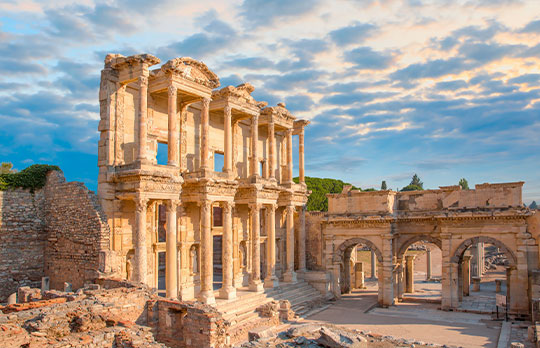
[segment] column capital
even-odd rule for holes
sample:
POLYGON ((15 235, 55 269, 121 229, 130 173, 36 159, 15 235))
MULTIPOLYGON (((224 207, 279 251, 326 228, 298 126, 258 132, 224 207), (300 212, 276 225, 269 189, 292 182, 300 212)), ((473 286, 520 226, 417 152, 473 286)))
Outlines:
POLYGON ((278 204, 276 203, 272 203, 270 204, 266 204, 265 206, 274 211, 278 208, 278 204))
POLYGON ((175 210, 181 203, 181 201, 179 200, 174 199, 172 200, 167 200, 166 203, 167 209, 171 210, 175 210))
POLYGON ((211 100, 211 98, 207 97, 203 97, 201 101, 203 105, 203 107, 204 107, 208 108, 211 100))
POLYGON ((140 77, 139 75, 138 81, 141 86, 147 86, 148 84, 148 77, 143 75, 141 75, 140 77))
POLYGON ((286 208, 287 212, 292 212, 293 214, 295 210, 296 212, 296 207, 293 205, 287 205, 286 208))
POLYGON ((293 130, 294 129, 290 128, 288 129, 287 129, 284 131, 287 136, 292 136, 293 130))
POLYGON ((171 97, 176 97, 177 93, 177 87, 173 85, 170 85, 168 88, 168 96, 171 97))
POLYGON ((255 121, 253 122, 258 122, 259 116, 259 114, 253 114, 251 117, 252 122, 255 121))
POLYGON ((230 116, 232 112, 232 108, 231 106, 227 104, 226 106, 225 104, 224 110, 224 114, 230 116))
POLYGON ((137 212, 142 212, 147 209, 147 204, 148 206, 149 199, 145 198, 137 198, 133 201, 135 202, 137 212))
POLYGON ((235 204, 234 202, 224 201, 223 203, 222 201, 221 207, 223 208, 224 212, 228 213, 232 211, 232 210, 235 206, 235 204))
POLYGON ((251 203, 247 206, 249 206, 250 211, 258 211, 262 208, 262 204, 260 203, 251 203))

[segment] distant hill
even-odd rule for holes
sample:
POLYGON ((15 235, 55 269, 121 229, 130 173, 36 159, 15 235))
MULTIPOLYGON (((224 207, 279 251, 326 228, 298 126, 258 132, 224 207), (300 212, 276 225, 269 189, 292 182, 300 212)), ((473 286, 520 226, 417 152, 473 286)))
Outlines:
MULTIPOLYGON (((327 193, 341 193, 345 185, 352 185, 344 182, 342 180, 326 178, 305 177, 305 181, 308 189, 312 191, 307 203, 307 211, 328 211, 328 200, 326 196, 327 193)), ((298 178, 293 178, 294 182, 299 183, 298 178)), ((354 189, 362 190, 361 189, 353 186, 353 190, 354 189)))

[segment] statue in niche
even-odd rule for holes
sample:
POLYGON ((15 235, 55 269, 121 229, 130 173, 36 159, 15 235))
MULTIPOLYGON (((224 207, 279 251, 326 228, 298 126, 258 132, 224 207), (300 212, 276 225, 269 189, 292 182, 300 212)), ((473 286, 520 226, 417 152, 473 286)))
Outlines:
POLYGON ((240 268, 246 268, 247 265, 246 250, 245 242, 241 242, 239 246, 240 268))
POLYGON ((132 255, 128 255, 127 257, 126 264, 126 268, 127 280, 130 281, 132 280, 133 269, 132 260, 132 255))
POLYGON ((198 256, 197 247, 194 245, 193 245, 190 250, 190 260, 191 266, 190 264, 191 273, 194 274, 198 273, 198 256))

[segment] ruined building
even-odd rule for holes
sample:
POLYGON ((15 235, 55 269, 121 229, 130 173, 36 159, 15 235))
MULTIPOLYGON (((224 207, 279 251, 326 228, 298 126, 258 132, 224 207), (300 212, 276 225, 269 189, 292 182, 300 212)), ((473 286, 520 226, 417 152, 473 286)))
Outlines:
POLYGON ((253 87, 247 83, 236 87, 228 86, 221 89, 218 77, 203 63, 189 58, 175 58, 156 68, 151 68, 161 61, 152 55, 144 54, 134 56, 108 55, 102 72, 100 91, 100 122, 98 195, 111 230, 111 248, 121 259, 121 276, 158 288, 165 286, 166 296, 187 300, 197 299, 210 305, 215 302, 215 290, 219 289, 218 298, 233 299, 238 288, 247 288, 256 292, 276 287, 280 281, 293 282, 305 271, 305 205, 308 195, 304 179, 304 128, 309 122, 297 119, 281 104, 271 107, 252 98, 253 87), (297 134, 299 143, 299 184, 293 183, 293 138, 297 134), (295 230, 295 215, 300 222, 295 230))

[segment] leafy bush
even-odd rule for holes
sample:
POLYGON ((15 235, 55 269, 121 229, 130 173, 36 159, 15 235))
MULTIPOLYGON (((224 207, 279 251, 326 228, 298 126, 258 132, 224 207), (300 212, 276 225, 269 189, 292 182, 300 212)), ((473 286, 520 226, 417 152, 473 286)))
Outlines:
POLYGON ((401 191, 420 191, 424 190, 423 187, 422 187, 418 185, 410 184, 401 189, 401 191))
POLYGON ((18 188, 28 189, 32 192, 44 186, 46 182, 46 176, 49 171, 54 170, 60 171, 59 167, 54 165, 36 164, 28 167, 19 172, 0 174, 0 190, 4 190, 18 188))
MULTIPOLYGON (((305 177, 305 182, 309 191, 310 189, 312 192, 308 199, 307 206, 307 211, 328 211, 328 200, 326 196, 327 193, 341 193, 345 185, 351 185, 340 180, 335 179, 325 178, 305 177)), ((294 182, 299 183, 298 178, 293 178, 294 182)), ((362 189, 353 186, 353 189, 358 190, 362 189)))

